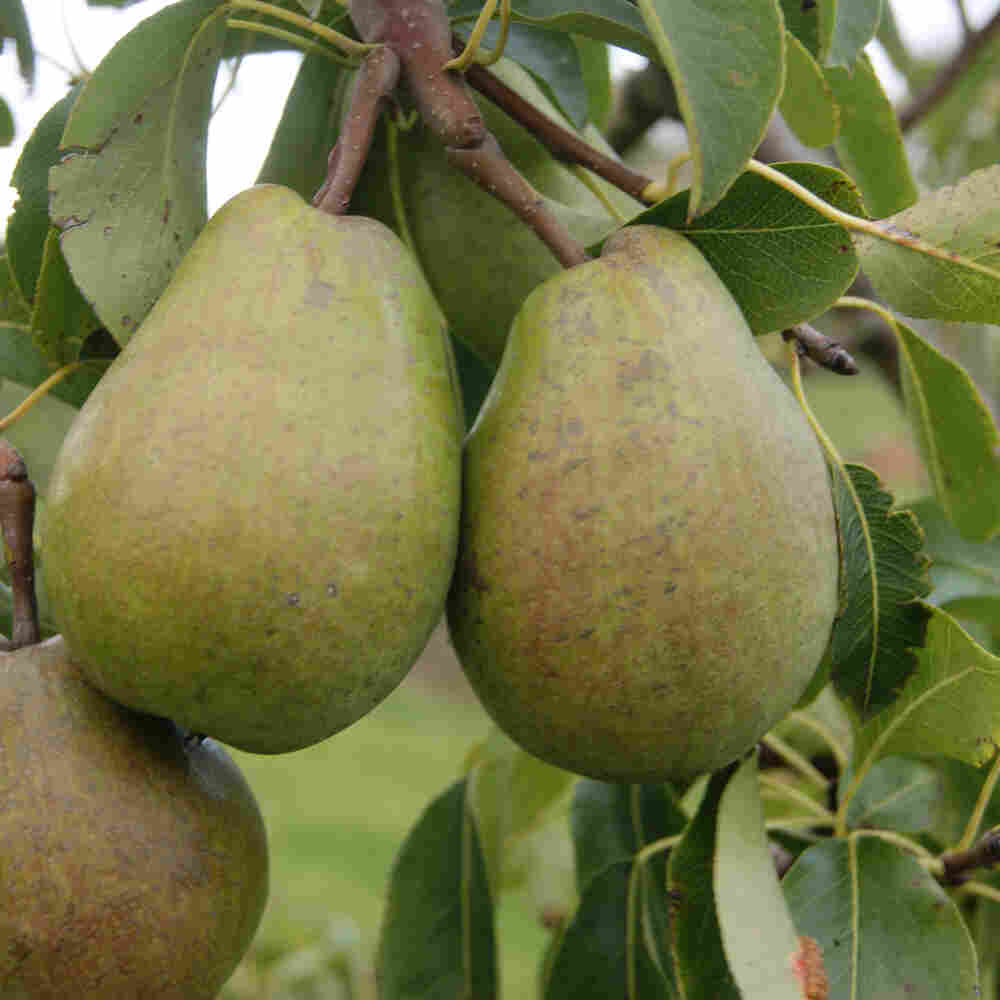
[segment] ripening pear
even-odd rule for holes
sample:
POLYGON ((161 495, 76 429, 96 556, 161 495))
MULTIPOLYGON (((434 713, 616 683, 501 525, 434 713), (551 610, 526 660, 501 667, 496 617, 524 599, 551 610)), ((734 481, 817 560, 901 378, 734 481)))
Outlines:
POLYGON ((82 408, 63 444, 51 478, 42 528, 44 574, 54 618, 89 679, 106 694, 135 709, 169 717, 180 725, 250 751, 268 753, 304 748, 353 723, 385 697, 407 673, 443 612, 457 541, 463 417, 443 318, 412 257, 395 235, 378 221, 321 214, 288 189, 265 185, 240 193, 218 211, 183 259, 166 291, 82 408))
POLYGON ((133 713, 109 700, 84 682, 61 636, 0 656, 0 993, 5 1000, 205 1000, 215 997, 251 942, 266 903, 268 888, 268 856, 264 824, 251 790, 224 749, 211 740, 186 739, 168 720, 133 713))
MULTIPOLYGON (((503 204, 449 164, 439 140, 427 128, 420 125, 400 134, 398 156, 403 205, 420 263, 448 320, 451 332, 493 368, 499 363, 508 331, 518 308, 532 289, 561 269, 558 261, 532 231, 503 204)), ((568 167, 556 161, 548 150, 530 133, 484 97, 477 100, 485 123, 510 161, 548 202, 576 238, 588 246, 617 228, 620 221, 568 167)), ((396 229, 398 222, 389 186, 386 149, 381 145, 370 158, 351 202, 351 212, 374 216, 396 229)), ((572 128, 525 70, 506 57, 489 69, 529 102, 568 129, 572 128)), ((597 179, 595 184, 625 220, 635 215, 644 207, 609 184, 597 179)), ((581 133, 588 143, 613 156, 597 129, 588 125, 581 133)))
POLYGON ((596 778, 620 782, 683 780, 735 760, 790 710, 804 691, 827 646, 838 603, 838 543, 828 475, 820 448, 795 400, 757 348, 739 308, 706 260, 685 237, 662 228, 635 225, 607 240, 601 257, 563 272, 532 292, 514 323, 500 370, 467 442, 459 560, 449 600, 449 626, 462 665, 489 714, 520 746, 549 763, 596 778))

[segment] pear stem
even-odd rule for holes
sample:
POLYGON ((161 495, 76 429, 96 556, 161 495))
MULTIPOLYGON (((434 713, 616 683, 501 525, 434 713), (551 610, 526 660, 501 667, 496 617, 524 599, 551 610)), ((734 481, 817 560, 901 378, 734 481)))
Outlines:
MULTIPOLYGON (((508 160, 483 123, 482 117, 461 73, 444 67, 452 60, 453 37, 443 0, 351 0, 350 15, 360 36, 369 44, 380 44, 399 58, 401 80, 423 120, 444 146, 449 162, 502 202, 531 228, 565 268, 588 260, 586 250, 548 209, 544 201, 508 160)), ((471 66, 469 74, 481 67, 471 66)))
POLYGON ((34 486, 28 478, 26 466, 21 456, 6 439, 0 438, 0 532, 3 538, 5 559, 11 574, 11 587, 13 599, 11 640, 4 645, 11 650, 39 642, 41 636, 35 588, 33 552, 33 527, 36 496, 34 486))
POLYGON ((354 83, 340 136, 329 154, 327 177, 313 198, 313 206, 333 216, 346 213, 353 192, 370 151, 378 118, 383 108, 390 98, 400 78, 400 60, 392 49, 385 47, 372 51, 364 60, 354 83))
MULTIPOLYGON (((584 167, 638 200, 643 200, 643 193, 651 184, 650 178, 628 167, 616 159, 601 152, 552 119, 526 100, 482 65, 473 64, 466 70, 466 79, 472 87, 499 107, 536 137, 557 160, 584 167)), ((454 44, 461 50, 461 39, 456 38, 454 44)))

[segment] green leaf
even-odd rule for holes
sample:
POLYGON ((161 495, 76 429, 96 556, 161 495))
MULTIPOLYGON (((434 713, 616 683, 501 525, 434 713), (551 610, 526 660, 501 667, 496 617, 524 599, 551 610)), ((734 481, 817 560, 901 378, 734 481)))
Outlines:
POLYGON ((456 782, 429 806, 403 844, 393 866, 376 958, 376 971, 380 1000, 489 1000, 498 994, 492 906, 486 871, 474 822, 466 804, 466 781, 456 782))
MULTIPOLYGON (((687 224, 688 194, 684 191, 638 216, 631 222, 664 225, 682 232, 692 240, 726 284, 756 335, 783 329, 823 313, 840 297, 857 275, 857 263, 847 231, 824 217, 778 185, 754 173, 744 173, 714 209, 687 224)), ((862 210, 850 180, 837 169, 816 164, 786 163, 774 167, 844 211, 862 210)))
POLYGON ((833 477, 834 500, 842 551, 842 588, 847 593, 831 637, 830 656, 834 686, 840 696, 849 699, 863 718, 869 718, 891 704, 916 664, 914 650, 924 643, 928 611, 916 599, 929 593, 926 557, 921 554, 922 538, 917 521, 910 511, 892 511, 893 499, 869 468, 843 463, 828 453, 833 477))
POLYGON ((324 56, 308 52, 302 61, 257 180, 257 184, 270 183, 279 184, 296 191, 309 202, 326 177, 328 155, 339 134, 339 108, 351 77, 350 73, 324 56))
MULTIPOLYGON (((823 0, 819 3, 805 4, 800 0, 780 0, 784 23, 788 32, 792 34, 815 60, 819 59, 821 48, 821 20, 822 8, 828 4, 831 0, 823 0)), ((786 79, 786 88, 790 85, 786 79)))
MULTIPOLYGON (((654 963, 649 954, 640 916, 629 910, 629 888, 634 862, 622 860, 606 868, 589 882, 573 919, 566 929, 549 966, 543 1000, 606 1000, 610 997, 630 995, 650 1000, 671 1000, 678 995, 670 978, 654 963), (626 994, 630 982, 633 988, 632 994, 626 994)), ((665 900, 661 890, 659 904, 665 912, 665 900)))
POLYGON ((570 773, 543 762, 524 751, 494 725, 468 776, 467 789, 468 805, 475 819, 482 852, 494 896, 498 896, 504 882, 505 859, 513 840, 537 829, 553 805, 568 789, 574 777, 570 773))
POLYGON ((829 1000, 868 998, 883 1000, 907 1000, 919 996, 941 1000, 965 1000, 978 995, 976 957, 970 936, 955 903, 913 857, 880 840, 855 834, 845 839, 826 840, 807 849, 787 872, 781 884, 799 932, 814 939, 821 947, 829 988, 829 1000))
POLYGON ((217 9, 221 0, 183 0, 146 19, 116 44, 87 80, 71 114, 62 139, 63 157, 50 173, 52 219, 63 230, 62 248, 75 280, 115 339, 125 344, 166 285, 177 263, 206 221, 205 153, 213 87, 226 28, 227 8, 217 9))
POLYGON ((629 859, 646 844, 681 832, 687 824, 687 817, 666 786, 613 784, 592 779, 580 779, 575 786, 570 815, 575 851, 578 886, 582 893, 589 881, 606 868, 622 860, 629 859))
MULTIPOLYGON (((866 827, 884 829, 933 838, 942 851, 959 843, 987 776, 983 770, 947 757, 925 758, 920 759, 891 755, 877 762, 869 771, 852 797, 846 813, 847 825, 852 828, 866 827)), ((979 828, 986 830, 1000 824, 1000 794, 994 792, 979 828)))
POLYGON ((31 325, 35 342, 47 360, 55 367, 77 360, 85 340, 102 325, 73 281, 60 248, 58 231, 52 227, 46 240, 31 325))
MULTIPOLYGON (((636 8, 626 0, 579 0, 568 10, 564 0, 517 0, 512 5, 512 21, 551 27, 615 45, 657 59, 656 49, 636 8)), ((460 0, 449 7, 449 16, 454 20, 463 20, 476 17, 482 5, 480 0, 460 0)))
POLYGON ((688 213, 693 217, 714 207, 738 178, 761 141, 783 87, 784 33, 780 11, 775 0, 636 0, 661 59, 675 86, 693 158, 693 177, 688 213))
POLYGON ((978 767, 991 758, 1000 732, 997 721, 1000 716, 1000 660, 975 643, 953 618, 938 608, 927 606, 930 613, 925 646, 915 652, 917 667, 893 703, 859 730, 856 738, 855 753, 856 771, 852 783, 855 788, 875 762, 891 754, 946 755, 978 767))
POLYGON ((1000 531, 1000 433, 990 411, 969 374, 902 322, 892 318, 890 325, 894 328, 899 346, 901 380, 907 409, 938 503, 962 535, 971 541, 986 541, 1000 531))
POLYGON ((833 142, 839 132, 839 108, 833 97, 833 93, 821 68, 805 46, 792 33, 786 33, 786 80, 779 106, 782 115, 794 134, 806 145, 812 147, 823 147, 833 142))
POLYGON ((6 247, 13 279, 24 301, 30 304, 34 301, 45 244, 50 228, 48 178, 49 168, 57 162, 60 138, 79 90, 74 88, 44 114, 25 144, 11 178, 11 185, 18 190, 19 196, 7 224, 6 247))
MULTIPOLYGON (((65 436, 77 414, 78 410, 50 394, 39 400, 26 412, 4 430, 3 435, 22 455, 39 496, 44 498, 56 457, 65 436)), ((0 416, 6 416, 24 401, 31 391, 27 386, 5 379, 0 384, 0 416)), ((41 524, 45 519, 39 515, 37 523, 41 524)))
POLYGON ((926 500, 913 505, 925 534, 927 550, 932 559, 930 573, 933 589, 928 600, 958 618, 969 618, 983 623, 995 631, 1000 632, 1000 538, 983 545, 971 543, 961 537, 934 501, 926 500))
MULTIPOLYGON (((588 93, 582 74, 578 50, 571 36, 564 32, 526 23, 512 23, 503 54, 520 64, 532 74, 541 87, 576 128, 582 128, 587 121, 588 107, 588 93)), ((498 42, 498 23, 494 21, 488 26, 482 43, 487 50, 494 49, 498 42)), ((454 24, 456 34, 465 42, 472 29, 472 21, 464 21, 454 24)))
POLYGON ((942 188, 922 198, 913 207, 885 221, 890 232, 904 237, 904 243, 894 243, 870 236, 854 236, 864 269, 878 292, 891 307, 914 317, 1000 324, 1000 164, 973 173, 951 187, 942 188))
POLYGON ((826 69, 826 78, 839 109, 839 133, 834 142, 834 147, 843 166, 860 188, 869 214, 877 218, 883 218, 908 207, 917 200, 918 191, 911 173, 896 115, 867 56, 863 54, 851 70, 834 67, 826 69))
POLYGON ((606 126, 612 107, 612 79, 610 69, 610 53, 606 43, 577 35, 572 35, 573 41, 577 48, 583 81, 586 89, 588 111, 586 120, 592 123, 602 132, 606 126))
POLYGON ((743 762, 727 783, 719 803, 716 834, 714 880, 715 902, 721 937, 728 967, 743 1000, 801 1000, 804 991, 794 972, 794 959, 799 949, 797 936, 781 891, 766 836, 758 781, 756 754, 743 762))
MULTIPOLYGON (((726 961, 713 889, 714 863, 717 856, 717 828, 719 808, 726 786, 738 767, 734 764, 712 775, 697 812, 677 846, 671 852, 668 864, 668 887, 672 901, 671 939, 676 976, 685 1000, 741 1000, 741 994, 726 961)), ((755 933, 758 926, 755 920, 753 926, 755 933)))
MULTIPOLYGON (((32 341, 30 328, 22 324, 0 323, 0 377, 30 388, 36 387, 53 374, 53 369, 32 341)), ((107 362, 95 360, 57 383, 48 394, 79 409, 107 368, 107 362)))
POLYGON ((20 324, 29 322, 31 311, 15 282, 7 257, 3 255, 0 259, 0 322, 20 324))
POLYGON ((462 340, 452 335, 449 339, 452 345, 466 418, 466 428, 471 428, 493 380, 495 370, 481 358, 467 347, 462 340))
POLYGON ((8 103, 4 98, 0 97, 0 146, 10 146, 13 142, 15 134, 15 124, 12 112, 8 103))
POLYGON ((22 77, 29 85, 34 83, 36 63, 36 57, 31 35, 29 23, 21 0, 0 0, 0 45, 5 37, 14 39, 19 69, 22 77))
POLYGON ((863 48, 874 38, 879 24, 883 0, 836 0, 835 9, 836 17, 825 65, 839 67, 852 71, 863 58, 863 48))

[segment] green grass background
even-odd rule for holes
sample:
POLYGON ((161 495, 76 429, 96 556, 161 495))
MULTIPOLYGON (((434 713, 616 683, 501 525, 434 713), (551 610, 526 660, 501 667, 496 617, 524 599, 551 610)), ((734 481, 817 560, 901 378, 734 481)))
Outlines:
MULTIPOLYGON (((437 632, 419 664, 397 690, 363 720, 320 744, 297 753, 266 757, 232 751, 256 794, 267 825, 271 852, 271 896, 247 964, 259 971, 273 965, 280 957, 321 941, 331 920, 346 915, 359 925, 363 962, 371 964, 393 859, 406 835, 430 801, 462 774, 468 750, 486 737, 490 722, 466 683, 441 631, 437 632)), ((533 997, 536 971, 548 939, 525 893, 504 894, 496 926, 501 943, 501 979, 506 997, 533 997)), ((253 987, 247 968, 239 971, 225 997, 268 997, 267 989, 253 987)))

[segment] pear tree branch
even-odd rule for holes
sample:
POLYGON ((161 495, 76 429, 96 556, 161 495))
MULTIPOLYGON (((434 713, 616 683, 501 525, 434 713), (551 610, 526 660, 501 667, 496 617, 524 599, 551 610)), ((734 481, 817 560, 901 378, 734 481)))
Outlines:
POLYGON ((905 132, 911 129, 925 116, 950 94, 953 88, 963 74, 979 56, 985 46, 991 42, 1000 32, 1000 11, 998 11, 982 29, 967 34, 964 42, 953 58, 940 71, 925 89, 917 95, 900 112, 898 116, 901 129, 905 132))
MULTIPOLYGON (((494 137, 490 134, 461 73, 447 68, 453 57, 452 34, 443 0, 351 0, 350 11, 353 23, 365 43, 382 45, 399 59, 399 85, 404 87, 424 122, 442 143, 449 161, 519 216, 539 237, 566 268, 587 259, 586 250, 550 211, 541 198, 502 153, 494 137)), ((333 163, 334 175, 339 168, 333 163)), ((481 67, 472 66, 469 73, 481 67)))
POLYGON ((820 366, 840 375, 856 375, 859 369, 851 354, 837 341, 825 335, 808 323, 803 322, 793 327, 782 331, 782 337, 786 342, 793 341, 800 356, 806 356, 820 366))
POLYGON ((334 216, 345 213, 361 172, 369 154, 379 116, 388 102, 400 79, 400 61, 393 49, 382 47, 371 52, 365 59, 354 83, 340 135, 329 154, 327 177, 313 198, 313 206, 334 216))
POLYGON ((5 646, 11 650, 37 643, 41 636, 35 588, 33 552, 33 529, 35 506, 35 489, 28 477, 26 466, 21 456, 6 439, 0 439, 0 532, 3 538, 5 560, 10 572, 13 600, 11 640, 5 646))

